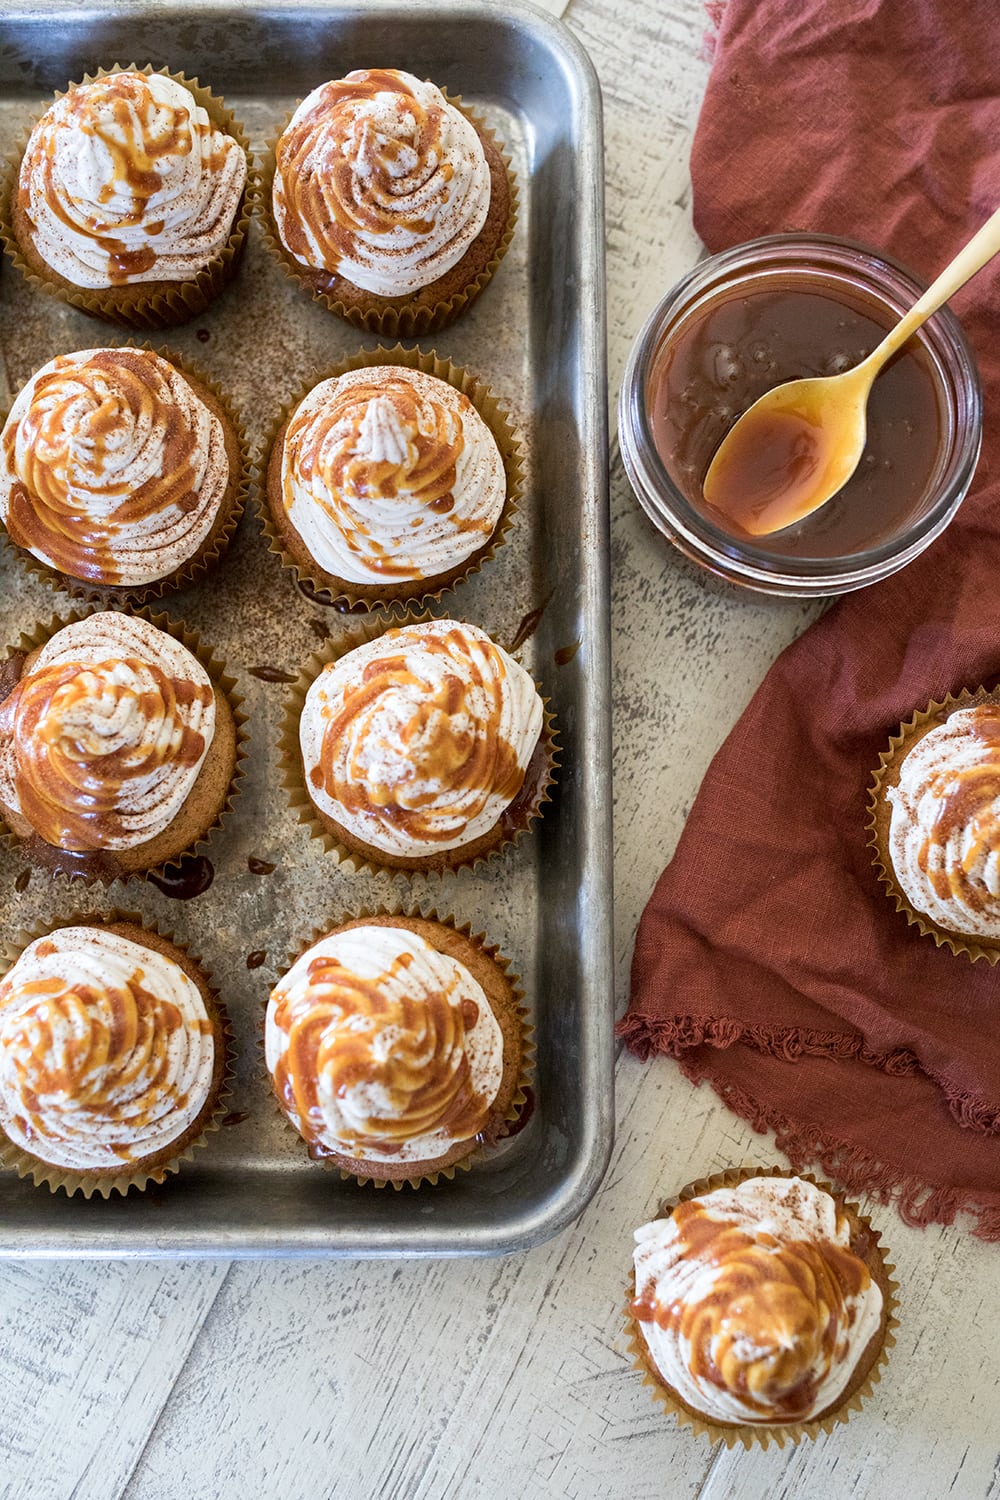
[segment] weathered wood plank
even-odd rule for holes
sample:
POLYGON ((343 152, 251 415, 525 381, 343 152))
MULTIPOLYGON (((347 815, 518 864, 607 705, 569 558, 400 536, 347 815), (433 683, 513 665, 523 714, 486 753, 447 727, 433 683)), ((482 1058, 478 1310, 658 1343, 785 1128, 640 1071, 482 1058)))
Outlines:
POLYGON ((0 1496, 13 1500, 116 1500, 144 1447, 203 1322, 226 1276, 226 1263, 164 1264, 66 1262, 4 1265, 0 1270, 0 1309, 3 1357, 0 1361, 0 1496))

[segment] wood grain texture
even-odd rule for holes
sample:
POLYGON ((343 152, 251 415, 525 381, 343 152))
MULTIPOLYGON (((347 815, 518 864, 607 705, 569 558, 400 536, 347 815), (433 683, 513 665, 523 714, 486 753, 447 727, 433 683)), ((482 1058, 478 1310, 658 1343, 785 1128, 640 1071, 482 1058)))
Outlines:
MULTIPOLYGON (((1000 1362, 994 1330, 1000 1255, 956 1229, 909 1230, 893 1212, 866 1204, 889 1244, 903 1290, 897 1348, 873 1400, 843 1428, 797 1450, 728 1453, 682 1432, 655 1407, 628 1362, 620 1312, 629 1265, 630 1232, 682 1183, 729 1165, 779 1160, 773 1148, 665 1062, 644 1066, 623 1054, 617 1076, 617 1142, 606 1182, 577 1225, 531 1254, 495 1262, 299 1264, 144 1266, 0 1267, 5 1352, 0 1363, 0 1496, 7 1500, 242 1500, 248 1492, 268 1500, 459 1500, 524 1495, 530 1500, 897 1500, 1000 1500, 1000 1362)), ((638 510, 618 461, 612 472, 615 690, 615 777, 618 999, 624 1005, 633 935, 642 905, 672 849, 710 758, 777 653, 819 608, 757 601, 708 580, 666 547, 638 510)), ((613 396, 631 339, 647 311, 700 253, 691 227, 687 162, 691 131, 707 73, 701 0, 572 0, 566 19, 593 57, 604 91, 607 140, 610 358, 613 396)))
POLYGON ((153 1428, 206 1315, 226 1276, 226 1266, 220 1263, 145 1265, 114 1261, 106 1264, 69 1263, 7 1264, 0 1271, 0 1319, 3 1323, 0 1362, 0 1495, 6 1500, 102 1500, 120 1494, 153 1428))

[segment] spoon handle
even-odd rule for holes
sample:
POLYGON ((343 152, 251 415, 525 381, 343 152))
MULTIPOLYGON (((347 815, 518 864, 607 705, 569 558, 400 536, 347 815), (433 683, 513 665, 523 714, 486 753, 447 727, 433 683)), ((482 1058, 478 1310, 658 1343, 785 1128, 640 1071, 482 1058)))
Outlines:
POLYGON ((863 363, 872 366, 871 373, 872 377, 886 360, 940 307, 991 259, 1000 251, 1000 209, 998 209, 943 270, 908 312, 863 363))

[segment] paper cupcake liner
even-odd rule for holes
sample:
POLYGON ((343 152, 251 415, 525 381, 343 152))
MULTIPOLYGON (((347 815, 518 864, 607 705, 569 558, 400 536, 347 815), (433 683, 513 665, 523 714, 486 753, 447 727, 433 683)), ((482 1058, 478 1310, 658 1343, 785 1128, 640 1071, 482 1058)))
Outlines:
POLYGON ((872 774, 869 794, 867 831, 869 835, 868 845, 873 851, 872 861, 888 896, 894 900, 896 911, 904 914, 909 924, 915 926, 921 935, 932 938, 937 947, 946 947, 956 954, 963 954, 973 962, 983 959, 993 966, 1000 960, 1000 940, 981 939, 942 927, 912 906, 896 877, 888 847, 888 820, 885 814, 884 792, 887 784, 893 785, 905 755, 925 730, 945 720, 952 712, 987 701, 998 702, 997 695, 980 686, 977 690, 964 689, 957 695, 948 695, 941 701, 932 701, 925 710, 916 712, 890 739, 888 749, 881 752, 879 766, 872 774))
POLYGON ((297 818, 347 872, 374 874, 385 870, 394 876, 412 874, 442 878, 464 868, 477 866, 497 857, 524 837, 549 800, 559 763, 557 733, 547 699, 542 699, 544 718, 542 732, 525 776, 529 804, 520 811, 521 825, 509 833, 504 832, 489 849, 474 849, 480 840, 473 841, 472 852, 461 847, 435 855, 419 856, 407 860, 373 850, 364 852, 350 849, 324 822, 310 796, 305 782, 298 736, 299 721, 307 693, 322 669, 357 647, 377 638, 389 629, 423 623, 433 617, 415 613, 399 620, 371 619, 351 625, 340 639, 330 641, 311 656, 289 689, 279 737, 282 782, 297 818))
POLYGON ((204 311, 232 279, 245 246, 253 202, 257 194, 256 173, 247 135, 221 98, 195 80, 167 69, 116 63, 84 75, 79 84, 85 85, 119 72, 160 73, 187 88, 215 125, 234 138, 244 152, 248 168, 247 182, 227 243, 219 254, 189 281, 156 284, 158 290, 149 294, 131 293, 122 304, 116 300, 130 284, 100 290, 78 287, 43 275, 28 263, 13 229, 13 205, 21 161, 33 128, 50 107, 70 90, 60 90, 35 111, 0 173, 0 237, 11 260, 35 291, 54 297, 104 321, 127 327, 154 329, 180 324, 204 311))
POLYGON ((19 1147, 0 1131, 0 1166, 31 1180, 35 1187, 47 1186, 52 1193, 62 1190, 70 1197, 79 1192, 87 1200, 96 1194, 107 1201, 115 1191, 124 1197, 132 1187, 142 1192, 150 1183, 159 1184, 179 1170, 223 1123, 231 1101, 234 1078, 232 1024, 204 962, 157 922, 149 922, 139 913, 115 908, 105 913, 77 912, 23 929, 0 942, 0 979, 13 965, 26 947, 32 942, 65 927, 77 925, 106 926, 127 923, 167 941, 196 968, 210 995, 206 1007, 216 1027, 214 1034, 222 1055, 217 1058, 211 1093, 199 1116, 177 1141, 178 1151, 164 1148, 169 1154, 153 1167, 145 1167, 141 1161, 116 1173, 102 1173, 96 1170, 77 1172, 51 1164, 19 1147))
POLYGON ((509 416, 483 382, 471 372, 437 355, 399 346, 360 351, 312 377, 282 409, 267 431, 258 472, 261 524, 271 551, 292 574, 297 582, 305 582, 326 603, 345 607, 353 611, 381 610, 397 616, 412 608, 426 609, 484 565, 507 538, 523 492, 523 449, 509 416), (392 365, 417 370, 441 380, 467 396, 491 432, 500 452, 506 477, 506 495, 500 516, 489 538, 469 558, 435 580, 399 581, 382 589, 375 585, 365 590, 325 573, 316 563, 290 554, 276 526, 271 506, 268 481, 270 461, 278 436, 297 407, 317 384, 351 371, 378 365, 392 365))
MULTIPOLYGON (((73 868, 61 851, 37 839, 22 838, 0 817, 0 830, 7 847, 18 847, 28 863, 49 873, 54 879, 108 887, 116 880, 124 882, 134 879, 181 886, 182 861, 203 851, 213 832, 227 821, 233 812, 245 772, 243 764, 247 757, 248 736, 242 695, 235 692, 236 679, 227 673, 223 661, 201 642, 199 635, 185 625, 174 622, 164 613, 155 614, 146 607, 128 612, 146 620, 184 645, 204 667, 213 683, 225 699, 231 712, 235 731, 235 763, 226 798, 214 818, 197 837, 181 850, 148 867, 126 870, 117 869, 113 851, 105 860, 99 853, 90 868, 73 868)), ((82 609, 66 616, 52 616, 48 622, 38 624, 29 632, 22 633, 18 642, 7 650, 7 661, 19 654, 26 656, 43 645, 61 629, 96 612, 92 609, 82 609)))
POLYGON ((461 289, 432 306, 420 305, 386 306, 384 300, 371 293, 375 307, 349 306, 329 293, 317 289, 309 280, 309 270, 287 253, 279 238, 271 209, 277 144, 294 113, 293 109, 268 143, 260 166, 255 195, 265 245, 290 280, 295 281, 331 311, 360 330, 391 338, 415 338, 442 329, 457 319, 489 282, 506 254, 512 240, 519 210, 519 193, 510 157, 492 130, 478 114, 463 104, 460 98, 441 90, 446 101, 461 112, 498 154, 506 173, 509 192, 508 222, 487 265, 461 289))
POLYGON ((231 428, 240 457, 239 472, 226 489, 232 493, 223 522, 209 537, 196 554, 165 578, 140 585, 100 585, 64 574, 6 538, 11 549, 29 573, 52 589, 74 598, 108 607, 134 607, 197 583, 222 559, 228 549, 246 505, 253 474, 245 428, 230 399, 200 364, 167 349, 156 348, 146 340, 141 344, 128 340, 119 347, 140 349, 163 357, 183 374, 204 386, 219 403, 231 428))
MULTIPOLYGON (((430 1171, 420 1171, 420 1163, 414 1163, 414 1175, 403 1178, 384 1178, 346 1170, 338 1160, 310 1156, 311 1160, 328 1172, 336 1172, 342 1181, 379 1190, 390 1187, 398 1192, 408 1187, 416 1191, 425 1184, 436 1186, 440 1179, 453 1180, 457 1172, 469 1171, 506 1137, 527 1102, 527 1091, 535 1054, 534 1029, 524 1004, 525 995, 518 975, 511 972, 511 963, 483 933, 474 934, 471 923, 458 924, 455 918, 423 903, 407 905, 397 898, 380 905, 345 903, 338 919, 314 928, 309 938, 289 953, 280 969, 284 975, 305 951, 326 936, 347 926, 382 916, 430 922, 449 929, 495 965, 511 989, 511 1011, 520 1032, 520 1057, 511 1099, 502 1114, 501 1126, 490 1141, 475 1137, 468 1154, 447 1166, 430 1171)), ((266 1002, 258 1023, 258 1045, 271 1104, 288 1130, 308 1149, 282 1108, 273 1088, 264 1058, 266 1002)))
POLYGON ((758 1177, 802 1178, 828 1193, 867 1230, 884 1274, 879 1284, 883 1292, 885 1320, 881 1346, 859 1386, 831 1412, 818 1419, 766 1427, 749 1424, 715 1422, 692 1411, 658 1378, 638 1321, 629 1310, 636 1293, 634 1270, 631 1276, 624 1311, 629 1350, 634 1367, 639 1371, 654 1400, 682 1426, 688 1426, 696 1436, 705 1436, 711 1444, 721 1441, 730 1449, 740 1444, 748 1450, 756 1446, 765 1449, 772 1444, 779 1448, 831 1432, 837 1425, 847 1422, 852 1412, 860 1410, 879 1382, 895 1340, 898 1284, 891 1278, 896 1266, 888 1262, 877 1231, 854 1203, 847 1202, 830 1184, 808 1173, 781 1168, 747 1167, 725 1170, 688 1184, 675 1196, 663 1202, 654 1217, 665 1218, 682 1202, 758 1177))

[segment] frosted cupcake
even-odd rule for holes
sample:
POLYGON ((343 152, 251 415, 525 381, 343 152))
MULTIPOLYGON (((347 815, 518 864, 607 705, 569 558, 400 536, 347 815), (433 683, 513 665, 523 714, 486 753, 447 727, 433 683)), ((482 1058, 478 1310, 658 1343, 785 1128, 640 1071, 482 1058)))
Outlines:
POLYGON ((398 70, 370 68, 319 86, 300 104, 277 141, 272 164, 265 168, 265 187, 275 249, 291 273, 335 311, 360 327, 408 337, 441 327, 458 315, 492 276, 513 234, 514 198, 505 161, 489 130, 430 83, 398 70))
POLYGON ((34 374, 17 396, 0 438, 0 515, 11 541, 44 569, 46 578, 71 592, 109 602, 125 600, 136 602, 200 576, 226 547, 242 508, 246 480, 239 438, 232 419, 218 395, 202 381, 151 350, 127 347, 88 349, 56 357, 34 374))
POLYGON ((393 350, 393 361, 343 369, 309 390, 277 432, 272 445, 267 482, 272 548, 315 588, 352 603, 377 604, 437 595, 473 570, 490 554, 500 529, 516 502, 520 472, 512 430, 490 396, 474 379, 435 358, 393 350), (450 379, 429 372, 439 367, 450 379))
POLYGON ((685 1190, 676 1206, 635 1231, 634 1296, 629 1308, 636 1360, 662 1404, 712 1440, 763 1444, 814 1435, 861 1404, 884 1359, 894 1291, 876 1234, 858 1212, 819 1184, 790 1174, 724 1173, 685 1190))
POLYGON ((20 265, 43 285, 83 310, 113 321, 153 326, 177 322, 203 309, 232 275, 245 232, 244 197, 248 174, 247 152, 234 120, 208 91, 158 71, 120 70, 72 86, 47 109, 32 129, 10 192, 9 224, 20 265))
POLYGON ((882 755, 872 791, 870 829, 876 864, 896 904, 923 933, 972 958, 986 957, 991 964, 1000 958, 1000 699, 981 690, 932 704, 903 726, 882 755))
POLYGON ((160 867, 203 839, 229 802, 237 764, 237 724, 223 678, 177 638, 143 618, 115 612, 97 612, 65 625, 28 653, 17 651, 0 670, 0 814, 22 845, 22 853, 43 868, 108 881, 160 867))
POLYGON ((190 956, 168 939, 132 923, 80 921, 31 941, 0 981, 0 1161, 51 1187, 104 1195, 164 1178, 219 1115, 227 1062, 226 1020, 204 972, 190 956))
POLYGON ((501 1137, 515 1113, 523 1061, 522 1020, 515 989, 497 953, 447 922, 403 915, 376 915, 348 921, 310 946, 296 961, 270 994, 265 1023, 265 1059, 279 1105, 315 1158, 360 1179, 400 1184, 435 1178, 501 1137))
POLYGON ((529 674, 478 627, 451 620, 431 620, 388 630, 323 665, 310 682, 308 672, 293 691, 283 747, 294 805, 307 804, 309 821, 344 858, 357 857, 373 866, 438 872, 474 862, 514 839, 537 815, 551 777, 552 754, 542 701, 529 674))

